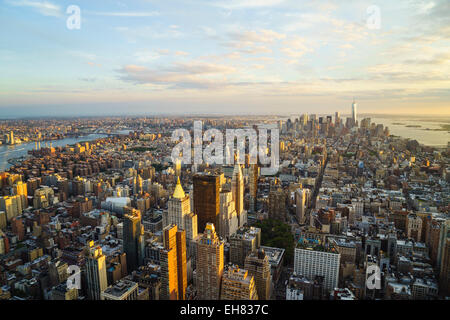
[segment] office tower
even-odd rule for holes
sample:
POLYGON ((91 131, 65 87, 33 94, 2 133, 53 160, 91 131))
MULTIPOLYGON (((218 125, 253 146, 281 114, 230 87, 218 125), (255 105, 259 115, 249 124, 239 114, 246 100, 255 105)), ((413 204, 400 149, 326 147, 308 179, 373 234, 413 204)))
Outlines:
POLYGON ((161 298, 169 300, 184 300, 186 296, 187 281, 186 258, 186 232, 178 229, 176 225, 173 224, 163 229, 163 239, 164 249, 161 253, 161 298))
POLYGON ((352 121, 354 126, 356 126, 357 122, 357 104, 353 99, 352 108, 352 121))
POLYGON ((242 267, 244 266, 247 255, 251 253, 251 252, 260 248, 261 238, 261 229, 253 227, 239 228, 230 238, 230 262, 239 266, 242 267))
POLYGON ((186 238, 190 240, 194 239, 197 235, 197 215, 191 212, 191 204, 189 195, 185 194, 180 182, 179 177, 172 197, 169 199, 168 204, 167 217, 163 223, 164 227, 172 224, 176 224, 179 229, 186 231, 186 238))
POLYGON ((186 237, 187 241, 190 241, 197 238, 198 232, 198 222, 197 220, 198 216, 194 213, 192 212, 187 215, 186 215, 184 220, 185 222, 184 229, 186 232, 186 237))
POLYGON ((197 296, 199 300, 218 300, 220 297, 220 289, 224 266, 224 242, 217 237, 213 223, 207 223, 203 234, 197 244, 196 278, 197 296))
POLYGON ((260 248, 260 249, 253 251, 247 256, 245 260, 245 264, 244 268, 254 277, 257 293, 260 300, 270 300, 271 282, 271 267, 267 256, 265 253, 264 249, 260 248))
POLYGON ((231 185, 233 200, 235 204, 237 217, 238 217, 239 226, 243 226, 243 225, 246 221, 244 223, 244 217, 240 215, 243 213, 244 195, 244 183, 241 169, 240 165, 236 163, 233 172, 231 185))
POLYGON ((305 276, 311 280, 318 276, 324 276, 324 287, 328 290, 332 290, 338 286, 340 256, 335 249, 327 245, 322 245, 313 241, 304 240, 304 242, 299 242, 294 252, 294 273, 305 276))
POLYGON ((186 300, 187 276, 187 259, 186 254, 187 256, 186 249, 186 232, 183 230, 178 230, 176 234, 177 256, 177 264, 178 286, 178 300, 186 300))
POLYGON ((94 242, 92 241, 89 243, 88 254, 86 261, 87 290, 89 299, 94 300, 101 300, 101 294, 107 287, 107 280, 106 259, 105 255, 102 254, 102 250, 100 246, 94 247, 94 242))
POLYGON ((228 266, 223 276, 221 294, 221 300, 258 300, 258 296, 255 284, 254 277, 248 273, 248 271, 244 269, 240 269, 236 266, 228 266))
POLYGON ((115 301, 120 300, 138 300, 138 295, 139 291, 138 287, 138 283, 125 279, 123 279, 118 281, 114 284, 105 289, 102 293, 102 300, 111 300, 115 301))
POLYGON ((160 250, 160 254, 161 277, 160 300, 178 300, 178 282, 177 265, 176 260, 177 262, 176 248, 168 249, 165 248, 160 250))
POLYGON ((249 211, 253 213, 256 212, 257 208, 257 200, 258 180, 258 173, 259 169, 257 164, 251 164, 249 168, 249 192, 250 196, 249 211))
POLYGON ((300 224, 304 223, 305 219, 305 215, 306 205, 305 207, 306 201, 306 190, 302 189, 303 188, 298 188, 295 192, 296 213, 297 220, 299 224, 300 224))
POLYGON ((217 232, 219 236, 223 238, 227 238, 234 233, 238 229, 239 225, 238 217, 235 208, 235 204, 233 200, 232 192, 226 191, 222 191, 220 194, 220 204, 219 223, 217 232))
POLYGON ((361 122, 360 127, 365 129, 369 129, 370 127, 371 118, 365 118, 361 120, 361 122))
POLYGON ((270 219, 275 219, 280 220, 284 222, 286 219, 286 194, 281 188, 278 182, 274 182, 276 183, 271 187, 271 191, 269 193, 269 210, 268 214, 270 219))
POLYGON ((143 225, 141 225, 141 215, 140 211, 129 207, 124 207, 123 237, 123 248, 126 255, 127 264, 127 268, 129 272, 136 270, 139 266, 143 264, 144 252, 144 232, 143 225))
POLYGON ((335 112, 335 126, 339 126, 340 124, 340 114, 339 112, 335 112))
POLYGON ((300 123, 302 127, 302 129, 305 129, 306 125, 307 126, 309 119, 308 114, 302 114, 300 117, 300 123))
POLYGON ((193 177, 194 193, 194 212, 197 216, 198 222, 198 233, 205 229, 208 222, 218 226, 218 218, 220 210, 220 177, 217 175, 196 175, 193 177))

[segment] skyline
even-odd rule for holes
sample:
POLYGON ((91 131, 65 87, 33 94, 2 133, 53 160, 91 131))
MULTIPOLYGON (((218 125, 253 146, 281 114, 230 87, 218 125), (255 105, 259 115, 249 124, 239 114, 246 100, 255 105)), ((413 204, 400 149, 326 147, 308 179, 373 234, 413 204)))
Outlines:
POLYGON ((0 12, 2 42, 0 46, 0 110, 2 117, 141 114, 283 114, 349 112, 353 96, 357 101, 359 114, 450 114, 450 56, 449 51, 450 21, 450 4, 445 1, 379 1, 381 29, 371 29, 366 25, 368 17, 367 9, 375 3, 362 1, 340 4, 336 1, 313 1, 303 5, 289 0, 198 1, 135 1, 132 5, 117 1, 112 2, 3 0, 0 12), (81 29, 69 30, 66 26, 68 5, 78 5, 81 10, 81 29))

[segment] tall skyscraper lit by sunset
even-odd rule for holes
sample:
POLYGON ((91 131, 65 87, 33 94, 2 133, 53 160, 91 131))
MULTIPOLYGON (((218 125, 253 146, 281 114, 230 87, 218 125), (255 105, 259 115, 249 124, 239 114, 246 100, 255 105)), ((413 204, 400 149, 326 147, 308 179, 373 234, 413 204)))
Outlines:
POLYGON ((197 297, 201 300, 218 300, 220 296, 220 290, 223 272, 224 272, 224 242, 219 239, 215 231, 215 226, 211 223, 207 223, 203 233, 197 245, 197 264, 196 275, 197 297))
POLYGON ((352 103, 352 120, 354 125, 356 125, 357 121, 357 104, 354 99, 352 103))

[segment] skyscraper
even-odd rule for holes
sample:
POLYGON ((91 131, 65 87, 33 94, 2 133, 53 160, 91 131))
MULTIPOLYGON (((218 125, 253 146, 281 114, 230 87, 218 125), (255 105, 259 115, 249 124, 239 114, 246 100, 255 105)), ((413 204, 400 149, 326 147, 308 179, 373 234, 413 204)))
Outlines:
POLYGON ((340 254, 333 248, 327 245, 316 244, 316 243, 305 240, 305 242, 299 243, 294 252, 294 272, 298 275, 306 276, 310 280, 314 279, 317 276, 324 276, 324 287, 328 290, 332 290, 337 287, 338 283, 340 260, 340 254))
POLYGON ((217 237, 213 223, 207 223, 204 232, 197 245, 196 282, 198 300, 218 300, 220 297, 220 290, 224 266, 224 242, 217 237))
POLYGON ((301 188, 298 188, 295 193, 296 211, 296 216, 299 224, 304 223, 305 218, 306 190, 301 188))
POLYGON ((196 175, 193 177, 194 193, 194 213, 197 214, 198 220, 198 233, 205 229, 208 222, 218 226, 218 218, 220 210, 220 177, 217 175, 196 175))
POLYGON ((259 169, 257 164, 251 164, 249 168, 249 192, 250 196, 249 211, 252 212, 256 212, 257 206, 257 200, 258 180, 258 169, 259 169))
POLYGON ((166 227, 163 231, 163 238, 164 248, 161 252, 161 298, 169 300, 184 300, 186 295, 187 280, 186 259, 186 240, 185 231, 179 230, 176 225, 173 224, 166 227))
POLYGON ((194 239, 197 235, 197 215, 191 212, 191 203, 189 195, 185 193, 178 178, 177 184, 174 191, 173 196, 169 199, 168 204, 168 208, 167 213, 163 222, 163 226, 167 226, 172 224, 176 224, 179 229, 186 231, 186 238, 190 240, 194 239))
POLYGON ((283 190, 278 180, 273 184, 269 193, 269 210, 268 214, 270 219, 275 219, 283 221, 287 220, 286 219, 286 194, 283 190))
POLYGON ((187 276, 187 264, 186 241, 186 232, 183 230, 178 230, 176 234, 177 258, 177 265, 178 287, 178 300, 186 300, 187 276))
POLYGON ((240 165, 236 162, 233 173, 231 185, 233 200, 235 204, 236 212, 238 218, 239 226, 242 226, 246 221, 244 223, 244 216, 240 217, 243 212, 244 196, 244 183, 241 169, 240 165))
POLYGON ((86 267, 87 285, 88 297, 92 300, 101 300, 101 293, 108 287, 107 279, 106 260, 106 256, 102 254, 102 250, 100 246, 94 247, 94 243, 92 240, 89 244, 88 252, 88 256, 86 260, 86 267))
POLYGON ((339 112, 335 112, 335 126, 339 126, 340 124, 340 114, 339 112))
POLYGON ((125 210, 123 228, 123 244, 124 252, 126 253, 127 267, 129 272, 136 270, 139 266, 143 264, 144 252, 144 232, 143 225, 141 225, 141 216, 140 211, 129 207, 125 207, 124 210, 125 210))
POLYGON ((232 192, 226 191, 220 191, 220 209, 218 231, 219 236, 223 238, 227 238, 231 235, 237 230, 239 226, 239 222, 236 210, 234 200, 233 202, 232 192))
POLYGON ((352 117, 353 125, 356 125, 357 121, 357 104, 354 99, 352 105, 352 117))

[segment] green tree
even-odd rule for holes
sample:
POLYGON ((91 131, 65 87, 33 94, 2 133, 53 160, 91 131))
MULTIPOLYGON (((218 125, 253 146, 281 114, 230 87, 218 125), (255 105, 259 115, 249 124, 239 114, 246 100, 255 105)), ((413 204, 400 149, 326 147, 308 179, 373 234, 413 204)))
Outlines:
POLYGON ((267 219, 256 223, 255 226, 261 229, 261 243, 265 246, 281 248, 285 249, 285 264, 290 265, 293 261, 295 241, 294 236, 291 232, 290 226, 282 221, 274 219, 267 219))

